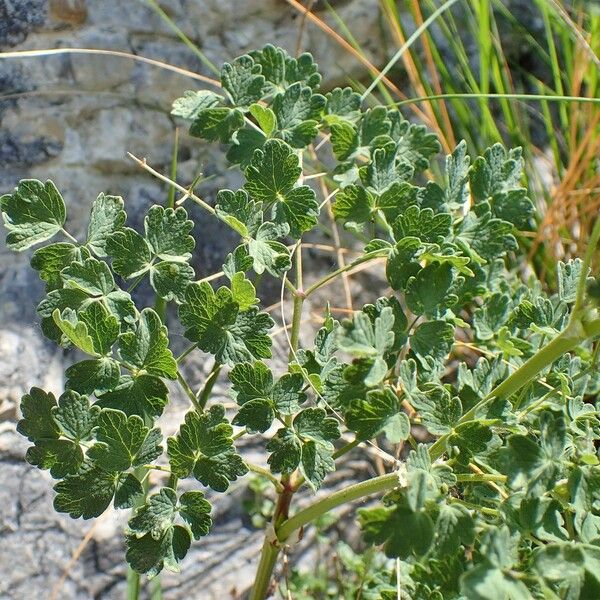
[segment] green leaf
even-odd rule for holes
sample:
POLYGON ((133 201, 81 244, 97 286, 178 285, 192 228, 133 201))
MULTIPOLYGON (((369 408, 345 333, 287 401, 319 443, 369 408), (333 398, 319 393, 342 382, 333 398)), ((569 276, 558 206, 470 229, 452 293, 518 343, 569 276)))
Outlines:
POLYGON ((383 430, 391 443, 397 443, 408 438, 410 431, 410 422, 406 414, 402 412, 399 399, 392 389, 386 387, 382 390, 375 390, 368 392, 366 400, 354 400, 346 414, 346 425, 357 434, 357 438, 363 440, 370 440, 376 437, 383 430))
POLYGON ((253 157, 255 149, 261 149, 267 139, 267 137, 260 131, 251 127, 251 129, 239 129, 232 137, 231 144, 226 156, 227 160, 233 164, 240 164, 241 168, 246 168, 250 163, 253 157))
POLYGON ((191 252, 196 244, 190 233, 193 227, 193 221, 189 220, 186 210, 182 207, 174 208, 164 208, 159 205, 154 205, 149 210, 144 221, 146 239, 150 248, 154 255, 163 260, 172 261, 188 261, 191 257, 191 252))
POLYGON ((359 510, 359 520, 365 540, 369 543, 378 544, 384 544, 384 551, 387 557, 406 559, 411 556, 423 556, 431 547, 434 537, 434 525, 430 516, 422 511, 413 512, 409 507, 399 506, 394 508, 387 508, 363 509, 359 510))
POLYGON ((336 88, 326 94, 326 102, 324 119, 330 124, 339 122, 345 120, 353 122, 357 120, 360 116, 361 96, 349 87, 344 88, 336 88))
POLYGON ((218 141, 222 143, 229 143, 234 133, 243 127, 245 122, 243 113, 239 110, 225 107, 206 108, 198 113, 190 127, 190 135, 212 141, 218 141))
POLYGON ((125 278, 130 278, 138 276, 147 271, 152 259, 151 251, 149 246, 144 237, 131 228, 125 227, 110 236, 107 241, 106 250, 109 255, 112 259, 112 266, 114 271, 125 278))
POLYGON ((117 479, 114 500, 114 506, 118 509, 125 509, 132 508, 136 503, 140 497, 144 495, 144 491, 141 483, 132 473, 120 473, 117 479))
POLYGON ((422 366, 426 369, 432 369, 435 365, 440 363, 446 358, 450 351, 454 342, 454 328, 448 323, 441 321, 429 321, 418 326, 410 338, 410 343, 411 349, 422 366))
POLYGON ((371 220, 375 205, 375 201, 373 197, 365 188, 354 185, 349 185, 339 192, 335 197, 335 202, 333 206, 333 213, 336 218, 348 220, 355 223, 364 223, 371 220))
POLYGON ((455 305, 458 299, 456 295, 452 293, 454 284, 454 272, 452 266, 448 263, 429 265, 419 271, 416 275, 409 278, 406 285, 406 302, 409 309, 416 315, 424 314, 431 318, 437 318, 443 315, 447 309, 455 305))
POLYGON ((215 209, 218 217, 227 223, 232 227, 244 238, 248 238, 256 233, 262 222, 262 204, 251 201, 246 191, 241 189, 234 192, 225 188, 217 193, 217 202, 215 209))
POLYGON ((257 358, 270 358, 272 342, 267 332, 273 325, 272 319, 265 313, 261 313, 254 307, 244 312, 239 312, 239 306, 228 288, 222 287, 215 292, 208 282, 190 284, 186 291, 185 302, 180 306, 179 313, 182 324, 186 327, 185 336, 192 341, 197 342, 200 349, 213 354, 219 362, 231 365, 257 358))
POLYGON ((244 55, 237 58, 231 63, 224 63, 221 72, 221 81, 223 89, 227 92, 234 105, 238 107, 247 107, 261 99, 263 94, 263 87, 265 82, 265 78, 261 73, 261 66, 254 61, 249 55, 244 55))
POLYGON ((177 513, 177 497, 175 491, 169 488, 163 488, 158 492, 148 497, 144 505, 137 509, 134 516, 128 521, 128 529, 139 538, 148 533, 155 539, 160 539, 168 529, 172 527, 174 518, 177 513))
POLYGON ((165 261, 161 261, 150 268, 150 282, 157 295, 167 301, 175 300, 178 303, 183 303, 185 296, 185 291, 190 282, 194 280, 195 276, 194 270, 189 264, 185 263, 165 261))
POLYGON ((451 396, 448 390, 439 384, 431 383, 424 385, 422 389, 410 393, 410 401, 421 417, 423 426, 433 435, 443 435, 451 432, 458 423, 462 413, 462 406, 459 398, 451 396))
POLYGON ((255 235, 255 237, 248 240, 248 254, 253 258, 253 269, 258 274, 262 274, 265 270, 275 277, 279 277, 291 268, 291 257, 288 248, 282 243, 277 241, 277 239, 285 236, 289 230, 288 224, 279 225, 270 222, 266 222, 261 225, 255 235))
POLYGON ((224 416, 224 409, 222 405, 213 405, 208 412, 200 414, 195 412, 191 412, 187 414, 177 436, 168 438, 168 453, 172 472, 182 478, 189 476, 190 472, 203 484, 210 487, 216 491, 224 491, 228 488, 230 483, 247 472, 247 468, 239 455, 235 452, 231 438, 233 429, 224 416))
POLYGON ((47 282, 47 289, 50 290, 57 288, 62 287, 63 283, 61 271, 70 265, 75 262, 82 262, 87 258, 89 258, 89 254, 85 248, 76 246, 70 243, 61 243, 46 245, 36 250, 32 256, 30 263, 31 267, 39 271, 39 275, 42 280, 47 282))
POLYGON ((41 440, 27 450, 26 455, 27 462, 41 469, 48 469, 52 477, 59 479, 78 472, 84 459, 83 453, 79 445, 69 440, 59 439, 54 440, 41 440))
POLYGON ((388 144, 384 147, 375 149, 372 154, 372 161, 366 166, 359 169, 360 178, 364 185, 377 194, 381 194, 393 184, 397 182, 409 180, 413 176, 414 170, 412 166, 404 162, 398 162, 396 153, 398 148, 393 144, 388 144))
POLYGON ((145 374, 139 374, 134 377, 122 374, 117 385, 106 392, 103 392, 99 398, 98 404, 103 407, 121 410, 128 415, 137 415, 144 417, 156 418, 161 415, 168 399, 168 389, 159 377, 145 374))
POLYGON ((58 438, 60 431, 59 427, 52 417, 52 408, 56 406, 56 400, 52 393, 47 393, 40 388, 32 387, 29 393, 22 397, 20 406, 23 417, 17 424, 17 431, 32 441, 39 439, 54 439, 58 438))
POLYGON ((234 274, 231 280, 231 290, 234 301, 239 305, 240 311, 245 311, 257 304, 259 300, 256 296, 256 289, 250 280, 245 277, 244 273, 239 272, 234 274))
POLYGON ((73 262, 61 272, 66 287, 79 290, 84 292, 91 297, 100 297, 108 295, 115 287, 115 283, 109 266, 104 262, 91 257, 81 262, 73 262))
POLYGON ((486 300, 483 306, 474 311, 473 316, 473 326, 480 340, 489 340, 493 339, 508 318, 510 303, 510 299, 508 295, 500 293, 496 293, 486 300))
POLYGON ((575 301, 577 293, 577 288, 583 267, 583 261, 578 258, 570 260, 566 263, 559 261, 557 270, 558 282, 558 288, 559 298, 564 302, 569 304, 575 301))
POLYGON ((86 244, 87 248, 97 256, 102 257, 106 257, 106 246, 109 236, 122 228, 126 220, 126 216, 123 199, 119 196, 106 195, 101 192, 93 203, 91 213, 86 244))
POLYGON ((446 169, 445 176, 447 185, 444 194, 445 202, 451 207, 463 207, 469 198, 468 179, 470 158, 467 154, 467 144, 463 139, 451 154, 446 157, 446 169))
POLYGON ((452 218, 450 214, 444 213, 434 214, 433 210, 429 208, 420 209, 416 206, 409 206, 403 214, 399 216, 393 224, 393 229, 395 237, 399 240, 408 236, 415 237, 424 242, 442 244, 445 238, 449 236, 452 222, 452 218))
POLYGON ((271 453, 268 459, 268 463, 273 473, 291 474, 297 468, 300 463, 302 452, 302 443, 291 428, 281 428, 277 433, 267 444, 266 449, 271 453))
POLYGON ((276 117, 277 123, 278 135, 293 147, 300 148, 307 146, 318 133, 317 125, 326 102, 325 97, 319 94, 314 94, 309 87, 304 87, 299 83, 294 83, 287 88, 283 94, 279 94, 273 99, 272 109, 276 117))
POLYGON ((295 187, 302 170, 299 164, 299 159, 290 146, 281 140, 272 139, 265 142, 262 150, 256 150, 250 164, 245 170, 246 182, 244 186, 253 198, 273 206, 275 219, 279 223, 288 223, 291 235, 299 237, 301 233, 310 229, 316 224, 318 213, 318 204, 313 190, 306 186, 295 187))
POLYGON ((353 156, 358 149, 359 143, 359 138, 358 133, 354 126, 347 122, 342 121, 332 123, 330 127, 332 149, 335 156, 340 162, 348 159, 353 156))
POLYGON ((191 543, 191 536, 187 529, 178 524, 168 528, 160 538, 156 539, 149 533, 139 538, 134 534, 126 535, 126 542, 127 546, 126 559, 132 569, 140 573, 146 573, 149 579, 154 577, 164 568, 174 572, 180 572, 179 563, 186 555, 191 543))
POLYGON ((100 411, 99 407, 95 406, 90 406, 89 399, 85 396, 73 391, 66 391, 59 397, 58 406, 53 407, 51 411, 54 421, 59 425, 62 435, 77 442, 91 439, 92 433, 95 429, 100 411))
POLYGON ((119 341, 119 354, 122 360, 140 370, 152 375, 177 379, 177 364, 168 346, 168 341, 167 329, 156 312, 149 308, 144 308, 140 314, 139 320, 133 330, 121 334, 119 341))
POLYGON ((396 290, 404 290, 409 279, 420 271, 421 266, 417 260, 424 250, 422 242, 416 237, 406 237, 401 240, 391 249, 386 266, 386 276, 392 288, 396 290))
POLYGON ((158 443, 160 439, 160 433, 157 437, 157 430, 150 431, 139 416, 135 415, 128 417, 122 411, 110 409, 103 409, 97 421, 98 428, 96 435, 97 443, 88 452, 88 456, 97 466, 110 471, 125 471, 131 467, 150 462, 162 454, 162 450, 158 443), (150 449, 146 444, 147 438, 150 443, 150 449))
POLYGON ((501 570, 484 563, 476 566, 465 573, 461 579, 461 590, 465 597, 475 600, 532 600, 533 596, 529 592, 524 583, 506 574, 501 570))
POLYGON ((301 374, 285 374, 274 384, 272 374, 262 362, 237 364, 231 371, 229 377, 233 384, 233 397, 241 407, 233 422, 236 425, 247 427, 249 431, 265 432, 271 425, 276 411, 281 414, 288 415, 295 414, 306 400, 306 394, 302 391, 304 386, 304 380, 301 374))
POLYGON ((394 329, 394 315, 391 307, 387 307, 382 310, 380 315, 373 320, 363 312, 356 314, 352 320, 343 320, 338 339, 340 348, 354 356, 371 359, 373 363, 369 372, 365 379, 365 385, 370 386, 376 385, 383 380, 388 370, 387 364, 384 358, 385 353, 393 347, 395 338, 394 329))
POLYGON ((14 192, 0 197, 0 206, 5 227, 8 231, 6 243, 11 250, 23 251, 40 242, 50 239, 63 228, 66 218, 66 210, 64 201, 54 184, 49 179, 45 184, 35 179, 25 179, 20 181, 14 192))
POLYGON ((85 462, 78 474, 69 475, 55 485, 54 489, 57 493, 54 502, 54 507, 57 512, 67 513, 73 518, 83 517, 85 519, 96 517, 104 512, 112 500, 115 492, 116 478, 115 474, 85 462))
POLYGON ((459 229, 458 237, 479 256, 488 261, 504 255, 508 251, 517 249, 517 242, 512 234, 513 228, 512 224, 497 218, 493 218, 490 212, 485 212, 479 216, 470 211, 464 219, 459 229))
POLYGON ((179 116, 189 120, 194 120, 202 110, 213 107, 221 101, 221 96, 208 90, 197 90, 193 91, 189 90, 184 92, 184 95, 173 102, 171 114, 175 116, 179 116))
POLYGON ((252 104, 249 108, 249 112, 256 120, 259 126, 267 136, 270 136, 275 130, 277 123, 277 117, 271 108, 263 106, 259 104, 252 104))
POLYGON ((384 106, 376 106, 365 111, 362 115, 359 125, 359 137, 361 146, 369 146, 377 137, 389 134, 391 127, 391 122, 388 118, 388 112, 384 106))
POLYGON ((436 543, 436 550, 443 555, 453 555, 457 553, 461 545, 468 546, 472 545, 475 539, 474 521, 468 509, 458 504, 446 504, 445 502, 442 506, 435 524, 436 543))
POLYGON ((411 123, 403 118, 400 112, 396 110, 388 112, 388 118, 391 122, 390 137, 397 143, 396 160, 401 161, 413 166, 417 172, 425 170, 429 167, 429 161, 430 157, 440 152, 441 146, 436 135, 427 131, 426 126, 411 123))
POLYGON ((179 514, 186 522, 190 526, 194 539, 198 540, 202 537, 208 534, 212 525, 212 520, 210 516, 211 508, 210 504, 205 498, 203 493, 199 491, 187 491, 182 494, 179 500, 179 514))

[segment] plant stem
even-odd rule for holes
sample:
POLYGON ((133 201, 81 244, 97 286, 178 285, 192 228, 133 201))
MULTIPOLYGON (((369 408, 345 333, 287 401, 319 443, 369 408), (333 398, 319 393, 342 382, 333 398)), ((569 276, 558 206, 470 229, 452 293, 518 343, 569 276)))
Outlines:
POLYGON ((304 293, 305 297, 309 296, 315 291, 339 275, 361 264, 383 256, 388 252, 385 250, 376 250, 366 254, 352 262, 330 273, 312 285, 308 287, 304 293))
POLYGON ((249 600, 264 600, 267 595, 271 577, 279 552, 278 546, 272 542, 265 536, 261 552, 260 559, 254 584, 250 595, 249 600))
POLYGON ((282 493, 284 490, 284 488, 278 479, 268 470, 258 465, 253 464, 246 461, 245 463, 249 470, 254 473, 258 474, 268 479, 274 486, 278 493, 282 493))
POLYGON ((182 388, 194 406, 199 412, 203 412, 203 408, 200 404, 196 396, 191 388, 184 378, 182 374, 178 371, 177 375, 177 379, 182 388))
POLYGON ((399 485, 398 474, 394 472, 352 485, 342 490, 335 492, 300 511, 290 518, 284 521, 280 526, 276 528, 277 537, 282 543, 296 530, 336 507, 351 501, 376 493, 389 490, 399 485))
POLYGON ((212 369, 207 378, 203 388, 197 397, 197 403, 201 410, 204 410, 209 397, 220 372, 222 364, 216 361, 215 362, 212 369))

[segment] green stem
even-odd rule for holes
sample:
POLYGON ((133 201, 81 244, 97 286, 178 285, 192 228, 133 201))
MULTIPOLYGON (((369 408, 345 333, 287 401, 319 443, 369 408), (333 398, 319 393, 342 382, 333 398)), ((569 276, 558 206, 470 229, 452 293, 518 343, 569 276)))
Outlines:
POLYGON ((199 412, 203 412, 204 407, 200 405, 199 401, 191 388, 184 378, 182 374, 178 371, 177 375, 177 379, 182 388, 194 406, 199 412))
POLYGON ((277 560, 279 552, 279 546, 275 544, 265 537, 255 580, 249 599, 250 600, 263 600, 267 597, 271 576, 277 560))
POLYGON ((335 492, 328 496, 314 503, 283 522, 280 526, 276 528, 277 537, 280 542, 284 542, 294 531, 313 521, 334 508, 341 505, 375 493, 386 491, 398 486, 399 484, 398 474, 394 472, 352 485, 342 490, 335 492))
POLYGON ((339 275, 363 263, 385 256, 386 251, 376 250, 366 254, 354 261, 330 273, 309 287, 304 293, 305 297, 309 296, 315 291, 339 275))
POLYGON ((506 482, 507 478, 505 475, 487 474, 470 474, 457 474, 456 477, 458 482, 469 483, 473 483, 498 482, 502 483, 506 482))
POLYGON ((221 363, 215 361, 214 365, 205 382, 204 386, 201 391, 198 395, 198 404, 201 410, 204 410, 213 388, 216 381, 219 375, 222 365, 221 363))
MULTIPOLYGON (((566 329, 542 348, 484 398, 463 415, 457 424, 459 424, 472 420, 480 409, 495 398, 503 397, 508 398, 530 382, 544 369, 566 353, 574 349, 583 341, 590 336, 588 330, 593 331, 595 326, 600 332, 600 321, 595 321, 584 328, 580 321, 575 320, 569 323, 566 329)), ((439 438, 430 448, 429 453, 432 461, 438 459, 444 452, 446 448, 446 443, 451 434, 451 432, 439 438)))
POLYGON ((274 486, 278 494, 284 492, 284 488, 278 479, 268 470, 258 465, 253 464, 246 461, 245 463, 249 470, 254 473, 258 474, 268 479, 274 486))
POLYGON ((126 600, 138 600, 139 596, 140 588, 140 574, 135 571, 128 565, 127 573, 127 577, 126 584, 127 582, 126 593, 126 600))
POLYGON ((176 358, 176 362, 179 363, 190 353, 196 348, 197 348, 197 344, 192 344, 176 358))

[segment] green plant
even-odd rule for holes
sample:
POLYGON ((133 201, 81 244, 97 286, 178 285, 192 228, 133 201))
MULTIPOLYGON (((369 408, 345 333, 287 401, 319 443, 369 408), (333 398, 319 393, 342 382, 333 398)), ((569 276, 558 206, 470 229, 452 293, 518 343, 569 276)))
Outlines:
MULTIPOLYGON (((87 238, 81 242, 66 231, 66 205, 53 183, 26 179, 0 200, 9 247, 20 252, 60 235, 67 239, 37 248, 30 261, 48 287, 38 309, 44 334, 64 347, 73 346, 89 356, 66 370, 66 391, 58 398, 35 387, 23 397, 18 430, 33 442, 26 459, 57 478, 55 508, 76 518, 95 518, 108 508, 135 509, 126 531, 127 561, 135 571, 154 576, 164 568, 177 571, 193 540, 209 534, 211 506, 201 490, 178 491, 179 480, 189 479, 220 493, 250 471, 269 479, 278 495, 272 522, 267 529, 251 598, 265 598, 281 546, 293 543, 302 528, 344 503, 386 491, 382 505, 359 511, 366 542, 380 545, 398 567, 388 580, 410 598, 595 597, 598 591, 598 418, 592 401, 600 388, 597 365, 599 345, 598 283, 589 273, 600 234, 600 223, 594 228, 584 258, 558 264, 559 292, 550 295, 524 266, 518 232, 532 228, 534 207, 522 185, 522 152, 496 145, 470 163, 464 142, 448 156, 438 183, 429 178, 428 168, 441 147, 433 134, 405 120, 395 108, 362 108, 360 96, 348 88, 319 94, 320 75, 310 55, 292 58, 279 48, 268 46, 222 66, 222 93, 193 90, 175 102, 173 114, 191 121, 190 134, 227 145, 229 161, 241 167, 246 181, 238 191, 220 190, 213 204, 142 163, 145 168, 185 193, 172 207, 151 206, 145 218, 143 234, 127 226, 122 198, 102 194, 93 202, 87 238), (304 302, 332 281, 366 263, 385 264, 385 281, 391 290, 339 323, 327 307, 312 348, 298 347, 304 302), (184 202, 194 202, 239 234, 241 243, 227 256, 217 289, 207 279, 196 281, 191 262, 194 240, 184 202), (332 213, 362 247, 358 258, 311 282, 302 267, 302 245, 308 233, 320 226, 320 209, 333 200, 332 213), (290 510, 295 495, 301 487, 320 489, 342 455, 378 440, 393 447, 391 472, 321 495, 301 511, 290 510), (264 311, 249 273, 278 279, 294 305, 289 330, 290 358, 282 374, 270 367, 272 318, 264 311), (191 346, 176 358, 169 348, 168 329, 154 309, 135 305, 130 293, 145 277, 163 302, 174 304, 191 346), (192 404, 179 430, 164 446, 156 421, 169 402, 165 379, 179 382, 192 404), (214 357, 214 366, 201 390, 194 392, 179 369, 187 354, 198 349, 214 357), (264 434, 267 466, 251 464, 236 451, 237 438, 264 434), (232 416, 210 397, 214 385, 226 370, 238 411, 232 416), (168 474, 168 482, 147 496, 143 485, 151 469, 168 474), (310 181, 319 181, 324 197, 320 203, 310 181)), ((128 597, 137 597, 140 583, 132 577, 128 597)))

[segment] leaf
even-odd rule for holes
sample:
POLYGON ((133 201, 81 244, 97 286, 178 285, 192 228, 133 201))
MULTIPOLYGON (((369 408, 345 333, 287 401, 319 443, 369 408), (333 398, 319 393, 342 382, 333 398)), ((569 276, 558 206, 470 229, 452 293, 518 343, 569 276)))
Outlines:
POLYGON ((531 600, 533 597, 529 592, 524 583, 506 574, 501 570, 484 563, 477 566, 467 571, 461 578, 461 590, 464 595, 470 599, 477 600, 531 600))
POLYGON ((154 205, 149 210, 144 221, 146 239, 153 254, 162 260, 173 261, 188 261, 191 257, 191 252, 194 248, 195 244, 194 238, 190 234, 194 223, 189 219, 186 211, 182 206, 175 209, 154 205))
POLYGON ((168 529, 172 527, 174 518, 177 513, 177 497, 175 491, 170 488, 161 488, 159 492, 149 496, 144 504, 136 510, 135 515, 128 521, 128 529, 138 537, 141 537, 146 534, 150 534, 153 539, 160 539, 168 529))
POLYGON ((190 284, 186 291, 185 302, 180 306, 179 313, 182 324, 186 327, 185 336, 192 341, 197 342, 200 349, 214 354, 218 361, 232 366, 237 363, 259 358, 267 358, 271 356, 271 340, 266 332, 274 325, 272 319, 265 313, 261 313, 254 307, 244 312, 239 312, 239 306, 228 288, 222 287, 215 292, 208 282, 190 284))
POLYGON ((241 407, 233 422, 235 425, 246 426, 249 431, 265 432, 271 425, 276 411, 281 414, 290 415, 296 413, 307 398, 303 390, 304 380, 301 374, 285 374, 274 384, 272 374, 262 362, 238 364, 233 368, 229 376, 233 384, 233 397, 241 407))
POLYGON ((376 437, 383 430, 391 443, 397 443, 408 438, 410 431, 410 422, 406 414, 402 412, 399 399, 391 388, 386 387, 382 390, 374 390, 367 393, 366 400, 357 399, 352 402, 349 409, 346 413, 346 425, 357 434, 357 439, 364 440, 370 440, 376 437))
POLYGON ((159 456, 162 452, 158 442, 155 430, 150 431, 148 427, 144 426, 143 420, 137 415, 127 416, 122 411, 110 409, 103 409, 97 421, 98 428, 96 435, 97 443, 89 449, 87 455, 95 464, 104 469, 113 472, 126 470, 133 466, 137 466, 146 462, 150 462, 159 456), (151 441, 151 449, 144 446, 148 437, 151 441), (142 456, 144 460, 140 462, 138 454, 142 456))
POLYGON ((261 73, 261 66, 254 61, 249 55, 244 55, 237 58, 231 63, 224 63, 221 70, 221 81, 223 89, 227 92, 234 105, 238 107, 247 107, 261 99, 263 92, 263 87, 265 82, 265 78, 261 73))
POLYGON ((436 544, 436 550, 443 555, 453 555, 457 553, 461 545, 468 546, 472 545, 475 539, 474 521, 468 510, 464 507, 458 504, 446 504, 445 502, 442 506, 435 524, 436 544))
POLYGON ((450 214, 444 213, 434 214, 432 209, 428 208, 420 209, 416 206, 409 206, 403 214, 399 216, 393 224, 393 229, 395 237, 399 240, 407 236, 415 237, 425 242, 442 244, 444 240, 450 234, 452 219, 450 214))
POLYGON ((447 389, 439 384, 430 383, 424 385, 422 389, 410 393, 410 402, 417 411, 421 417, 422 424, 432 435, 444 435, 453 431, 454 427, 458 424, 459 420, 462 415, 462 405, 458 397, 452 397, 447 389))
POLYGON ((404 290, 411 276, 415 275, 420 271, 421 266, 417 260, 424 250, 424 246, 417 237, 406 237, 401 240, 391 249, 386 266, 386 276, 392 288, 396 290, 404 290))
POLYGON ((58 438, 60 431, 59 427, 52 417, 52 408, 56 406, 56 399, 51 393, 47 393, 40 388, 32 387, 29 393, 22 397, 20 406, 23 417, 17 424, 17 431, 32 441, 45 438, 54 439, 58 438))
POLYGON ((406 559, 411 556, 423 556, 430 548, 434 538, 434 525, 430 516, 422 511, 414 512, 407 507, 400 506, 393 508, 359 509, 359 520, 365 541, 375 544, 384 544, 383 550, 388 557, 406 559))
POLYGON ((262 150, 255 150, 251 163, 245 170, 246 182, 244 187, 254 199, 262 201, 268 205, 273 205, 277 223, 288 223, 291 235, 298 237, 303 232, 312 228, 317 223, 318 207, 313 190, 306 186, 294 187, 302 171, 299 165, 299 159, 290 146, 281 140, 272 139, 266 141, 262 150))
POLYGON ((396 110, 388 112, 388 118, 391 122, 390 137, 397 143, 396 158, 398 161, 402 161, 414 167, 417 172, 427 169, 429 166, 429 161, 430 157, 440 152, 441 146, 436 135, 427 131, 426 126, 411 123, 403 118, 400 112, 396 110))
POLYGON ((101 407, 121 410, 128 415, 137 415, 144 417, 156 418, 161 415, 168 399, 168 389, 159 377, 145 374, 139 374, 134 377, 127 375, 122 375, 119 380, 118 385, 100 395, 98 403, 101 407))
POLYGON ((179 563, 186 555, 191 543, 191 536, 187 529, 178 525, 176 525, 167 529, 160 539, 154 539, 149 533, 139 538, 135 535, 126 535, 126 543, 127 547, 126 558, 131 568, 140 573, 146 573, 149 579, 154 577, 164 568, 174 572, 179 572, 179 563))
POLYGON ((327 473, 333 471, 335 467, 332 457, 334 449, 333 442, 340 437, 340 431, 336 420, 326 416, 326 412, 320 408, 307 408, 298 413, 294 419, 292 428, 281 428, 267 445, 267 450, 271 452, 268 461, 272 471, 290 475, 300 464, 301 471, 313 489, 319 489, 327 473))
POLYGON ((76 246, 70 243, 55 243, 37 249, 32 256, 30 264, 32 268, 36 269, 39 273, 40 279, 47 282, 47 289, 50 290, 62 287, 63 283, 61 271, 70 265, 74 262, 81 262, 90 256, 85 248, 76 246))
POLYGON ((277 123, 277 117, 271 108, 263 106, 259 104, 252 104, 249 108, 249 112, 255 119, 259 126, 267 136, 270 136, 275 130, 277 123))
POLYGON ((583 268, 583 263, 581 259, 577 258, 570 260, 566 263, 559 261, 557 270, 558 282, 558 290, 559 298, 564 302, 569 304, 575 301, 577 293, 578 284, 583 268))
POLYGON ((102 304, 94 302, 78 313, 68 308, 61 313, 56 309, 53 314, 53 320, 70 342, 86 353, 98 357, 108 354, 119 333, 119 324, 116 318, 107 311, 102 304))
POLYGON ((217 202, 215 209, 218 217, 227 223, 232 227, 244 238, 248 238, 255 235, 262 222, 262 204, 251 201, 246 191, 241 189, 234 192, 225 188, 217 193, 217 202))
POLYGON ((115 474, 85 462, 78 474, 69 475, 55 485, 54 489, 57 493, 54 502, 54 507, 57 512, 67 513, 73 518, 83 517, 85 519, 96 517, 103 513, 108 507, 114 496, 116 479, 115 474))
POLYGON ((335 197, 335 202, 333 206, 333 213, 335 218, 348 220, 357 223, 364 223, 370 221, 375 207, 375 201, 373 197, 365 188, 354 185, 349 185, 340 191, 335 197))
POLYGON ((117 479, 114 500, 114 507, 120 509, 125 509, 132 508, 140 497, 144 495, 144 491, 140 482, 132 473, 121 473, 117 479))
POLYGON ((504 255, 508 251, 517 249, 517 242, 512 234, 513 228, 512 224, 493 217, 490 212, 486 212, 479 216, 475 215, 471 210, 465 217, 459 229, 458 235, 459 239, 463 241, 479 256, 488 261, 504 255))
POLYGON ((385 107, 381 106, 376 106, 365 111, 359 123, 359 133, 360 145, 364 147, 370 145, 377 137, 387 135, 391 128, 391 123, 388 117, 388 113, 385 107))
POLYGON ((11 250, 23 251, 40 242, 48 240, 61 230, 66 220, 66 208, 62 197, 52 181, 48 180, 45 184, 38 180, 32 179, 22 179, 12 194, 6 194, 0 197, 0 206, 5 227, 8 231, 6 243, 11 250))
POLYGON ((125 227, 110 236, 107 241, 106 246, 106 250, 108 254, 112 259, 112 266, 114 271, 125 278, 130 278, 138 276, 148 270, 152 257, 150 248, 144 237, 131 228, 125 227))
POLYGON ((473 316, 473 326, 479 339, 484 340, 489 340, 493 339, 508 318, 510 303, 510 298, 507 294, 496 293, 486 300, 483 306, 474 311, 473 316))
POLYGON ((172 472, 179 477, 188 477, 191 471, 199 481, 217 491, 224 491, 228 488, 230 483, 247 472, 247 468, 239 455, 235 453, 231 437, 233 429, 224 416, 224 408, 220 405, 214 405, 205 413, 190 412, 186 416, 177 436, 168 438, 168 454, 172 472))
POLYGON ((294 83, 287 88, 283 94, 279 94, 275 97, 271 106, 276 117, 278 134, 281 138, 293 147, 300 148, 307 146, 318 133, 317 124, 326 102, 325 97, 319 94, 314 94, 309 87, 305 87, 298 83, 294 83))
POLYGON ((126 220, 126 216, 123 199, 119 196, 106 195, 102 193, 97 197, 92 206, 86 244, 87 248, 97 256, 102 257, 106 257, 106 246, 109 236, 122 228, 126 220))
POLYGON ((410 338, 410 343, 411 349, 422 366, 426 369, 431 369, 445 359, 449 353, 454 342, 454 330, 451 324, 441 321, 429 321, 418 326, 410 338))
POLYGON ((107 264, 104 262, 91 257, 81 262, 73 262, 61 272, 66 287, 80 290, 92 297, 100 297, 108 295, 115 287, 114 279, 107 264))
POLYGON ((341 119, 351 121, 355 121, 360 115, 361 98, 359 94, 353 91, 349 86, 345 88, 335 88, 326 95, 327 102, 325 108, 325 120, 329 123, 337 123, 341 119))
POLYGON ((277 241, 277 239, 286 235, 289 230, 288 224, 279 225, 270 222, 266 222, 261 225, 255 235, 255 237, 248 240, 248 254, 253 258, 253 269, 258 274, 262 274, 265 270, 275 277, 279 277, 291 268, 291 257, 288 248, 282 243, 277 241))
POLYGON ((364 312, 357 313, 352 320, 343 320, 338 339, 338 343, 341 349, 355 356, 368 358, 373 360, 373 364, 365 380, 367 386, 376 385, 382 381, 389 369, 383 355, 394 346, 394 315, 391 307, 387 307, 382 310, 380 315, 372 321, 364 312))
POLYGON ((122 360, 140 370, 152 375, 177 379, 177 364, 168 346, 168 340, 167 329, 163 324, 159 316, 151 308, 144 308, 134 329, 121 334, 119 341, 119 354, 122 360))
POLYGON ((406 302, 409 309, 416 315, 424 314, 431 318, 437 318, 441 316, 459 300, 456 295, 452 293, 454 282, 454 272, 452 266, 448 263, 429 265, 418 271, 416 275, 409 278, 406 285, 406 302))
POLYGON ((203 493, 199 491, 187 491, 182 494, 179 500, 179 513, 191 528, 194 539, 198 540, 200 537, 207 536, 212 526, 212 520, 210 516, 211 509, 211 505, 205 498, 203 493))
POLYGON ((257 304, 259 300, 256 296, 256 289, 250 280, 245 277, 244 273, 238 272, 240 273, 235 273, 231 279, 231 290, 233 298, 238 305, 239 305, 240 311, 244 312, 257 304))
POLYGON ((243 127, 245 123, 243 113, 239 110, 226 107, 214 107, 202 110, 198 113, 191 125, 189 131, 191 136, 202 138, 208 141, 218 141, 222 143, 229 143, 234 133, 243 127))
POLYGON ((174 300, 178 303, 183 303, 185 296, 185 291, 190 282, 195 278, 195 274, 194 270, 189 264, 185 263, 165 261, 161 261, 154 265, 150 269, 150 282, 157 295, 166 301, 170 301, 174 300))
POLYGON ((212 107, 219 103, 221 97, 217 94, 208 90, 187 90, 182 97, 178 98, 173 102, 171 114, 177 116, 190 120, 194 120, 202 110, 212 107))
POLYGON ((332 150, 336 158, 340 161, 346 160, 353 156, 358 149, 359 143, 359 138, 357 130, 349 123, 342 121, 330 124, 332 150))
POLYGON ((76 442, 90 440, 95 429, 100 411, 99 407, 95 406, 90 406, 89 399, 85 396, 73 391, 66 391, 59 398, 58 405, 52 408, 51 413, 54 420, 60 427, 61 434, 76 442))
POLYGON ((397 147, 393 144, 388 144, 384 147, 375 149, 372 154, 372 160, 368 165, 359 169, 360 178, 364 185, 377 194, 381 194, 393 184, 400 181, 405 181, 409 179, 413 176, 414 170, 412 166, 404 162, 397 162, 397 147))
POLYGON ((451 206, 461 207, 465 205, 469 196, 468 181, 470 157, 467 154, 467 144, 463 139, 457 146, 451 154, 446 157, 446 170, 445 175, 447 184, 444 194, 445 201, 451 206))

